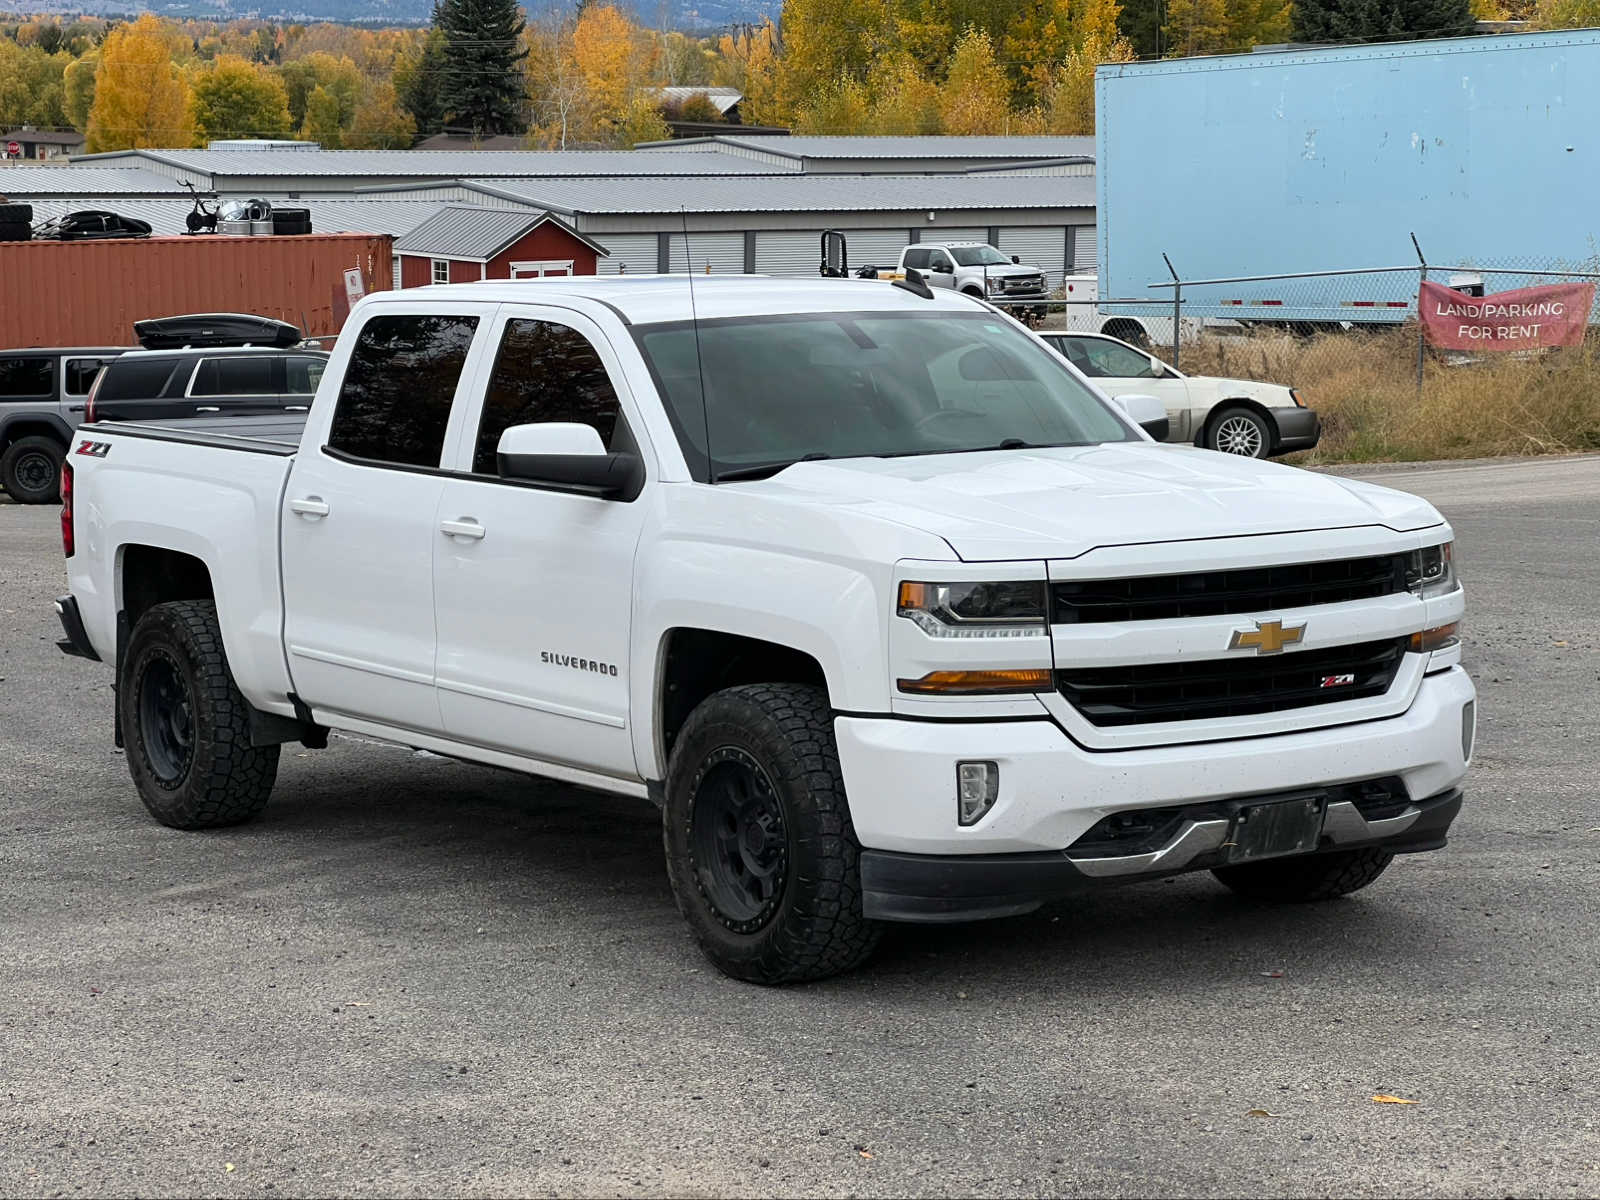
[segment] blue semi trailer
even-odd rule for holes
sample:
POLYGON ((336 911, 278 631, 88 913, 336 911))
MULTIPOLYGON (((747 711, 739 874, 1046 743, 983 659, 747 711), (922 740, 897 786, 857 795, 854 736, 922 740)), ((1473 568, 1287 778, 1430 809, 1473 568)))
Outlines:
POLYGON ((1183 287, 1184 317, 1279 322, 1399 322, 1414 314, 1418 279, 1414 232, 1436 282, 1492 292, 1549 281, 1558 273, 1600 270, 1600 30, 1577 30, 1103 65, 1096 77, 1099 280, 1102 312, 1170 316, 1172 291, 1149 286, 1171 280, 1164 254, 1185 281, 1404 266, 1406 270, 1183 287))

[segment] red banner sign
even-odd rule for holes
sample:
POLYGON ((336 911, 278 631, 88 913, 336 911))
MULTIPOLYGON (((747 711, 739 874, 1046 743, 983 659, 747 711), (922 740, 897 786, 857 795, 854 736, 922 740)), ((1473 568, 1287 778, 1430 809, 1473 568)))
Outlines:
POLYGON ((1595 283, 1566 283, 1525 288, 1474 298, 1441 284, 1425 281, 1420 285, 1419 310, 1427 342, 1437 348, 1455 350, 1504 351, 1577 346, 1582 342, 1596 293, 1595 283))

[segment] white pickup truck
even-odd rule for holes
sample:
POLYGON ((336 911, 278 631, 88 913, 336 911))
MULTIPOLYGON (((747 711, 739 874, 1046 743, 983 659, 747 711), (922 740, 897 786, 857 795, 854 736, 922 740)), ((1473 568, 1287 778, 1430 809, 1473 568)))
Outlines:
POLYGON ((731 278, 634 277, 448 286, 375 294, 355 306, 308 414, 158 425, 104 423, 79 431, 64 471, 62 528, 71 591, 58 601, 67 651, 116 665, 116 730, 139 794, 157 820, 185 829, 224 825, 256 816, 273 788, 281 742, 321 746, 332 726, 456 757, 656 801, 663 808, 666 866, 682 912, 708 956, 731 976, 768 983, 823 977, 863 961, 886 921, 955 921, 1023 913, 1080 888, 1208 869, 1231 888, 1268 899, 1328 899, 1371 883, 1396 853, 1444 846, 1474 738, 1474 690, 1458 659, 1463 603, 1448 526, 1425 501, 1379 487, 1193 448, 1161 445, 1034 336, 979 300, 907 286, 731 278))

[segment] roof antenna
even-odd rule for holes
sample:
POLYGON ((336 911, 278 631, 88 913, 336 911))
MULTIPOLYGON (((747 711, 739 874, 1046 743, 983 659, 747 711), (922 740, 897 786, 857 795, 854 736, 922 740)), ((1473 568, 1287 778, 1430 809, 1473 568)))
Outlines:
POLYGON ((713 484, 717 482, 711 444, 709 413, 709 400, 706 388, 697 311, 694 294, 694 269, 687 222, 686 207, 680 206, 680 213, 685 251, 690 305, 705 438, 708 483, 713 484))

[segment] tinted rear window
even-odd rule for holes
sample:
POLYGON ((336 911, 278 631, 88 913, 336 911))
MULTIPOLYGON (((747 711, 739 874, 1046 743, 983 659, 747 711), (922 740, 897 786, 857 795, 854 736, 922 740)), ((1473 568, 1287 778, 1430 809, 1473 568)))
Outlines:
POLYGON ((64 394, 75 396, 84 396, 88 394, 99 371, 110 359, 70 359, 64 363, 64 394))
POLYGON ((54 391, 54 359, 46 357, 0 358, 0 399, 51 397, 54 391))
POLYGON ((277 390, 273 378, 275 361, 272 355, 254 355, 202 360, 189 393, 194 396, 254 396, 275 394, 277 390))
MULTIPOLYGON (((180 363, 176 360, 145 360, 130 358, 121 358, 108 365, 97 399, 101 403, 109 401, 154 399, 162 397, 173 371, 180 363)), ((182 360, 185 367, 193 360, 182 360)))
POLYGON ((312 396, 317 390, 326 366, 326 358, 308 356, 306 357, 293 357, 285 359, 286 377, 286 394, 312 396))
POLYGON ((449 315, 375 317, 363 326, 343 379, 329 437, 329 448, 363 459, 410 466, 438 467, 455 391, 477 327, 477 317, 449 315))

